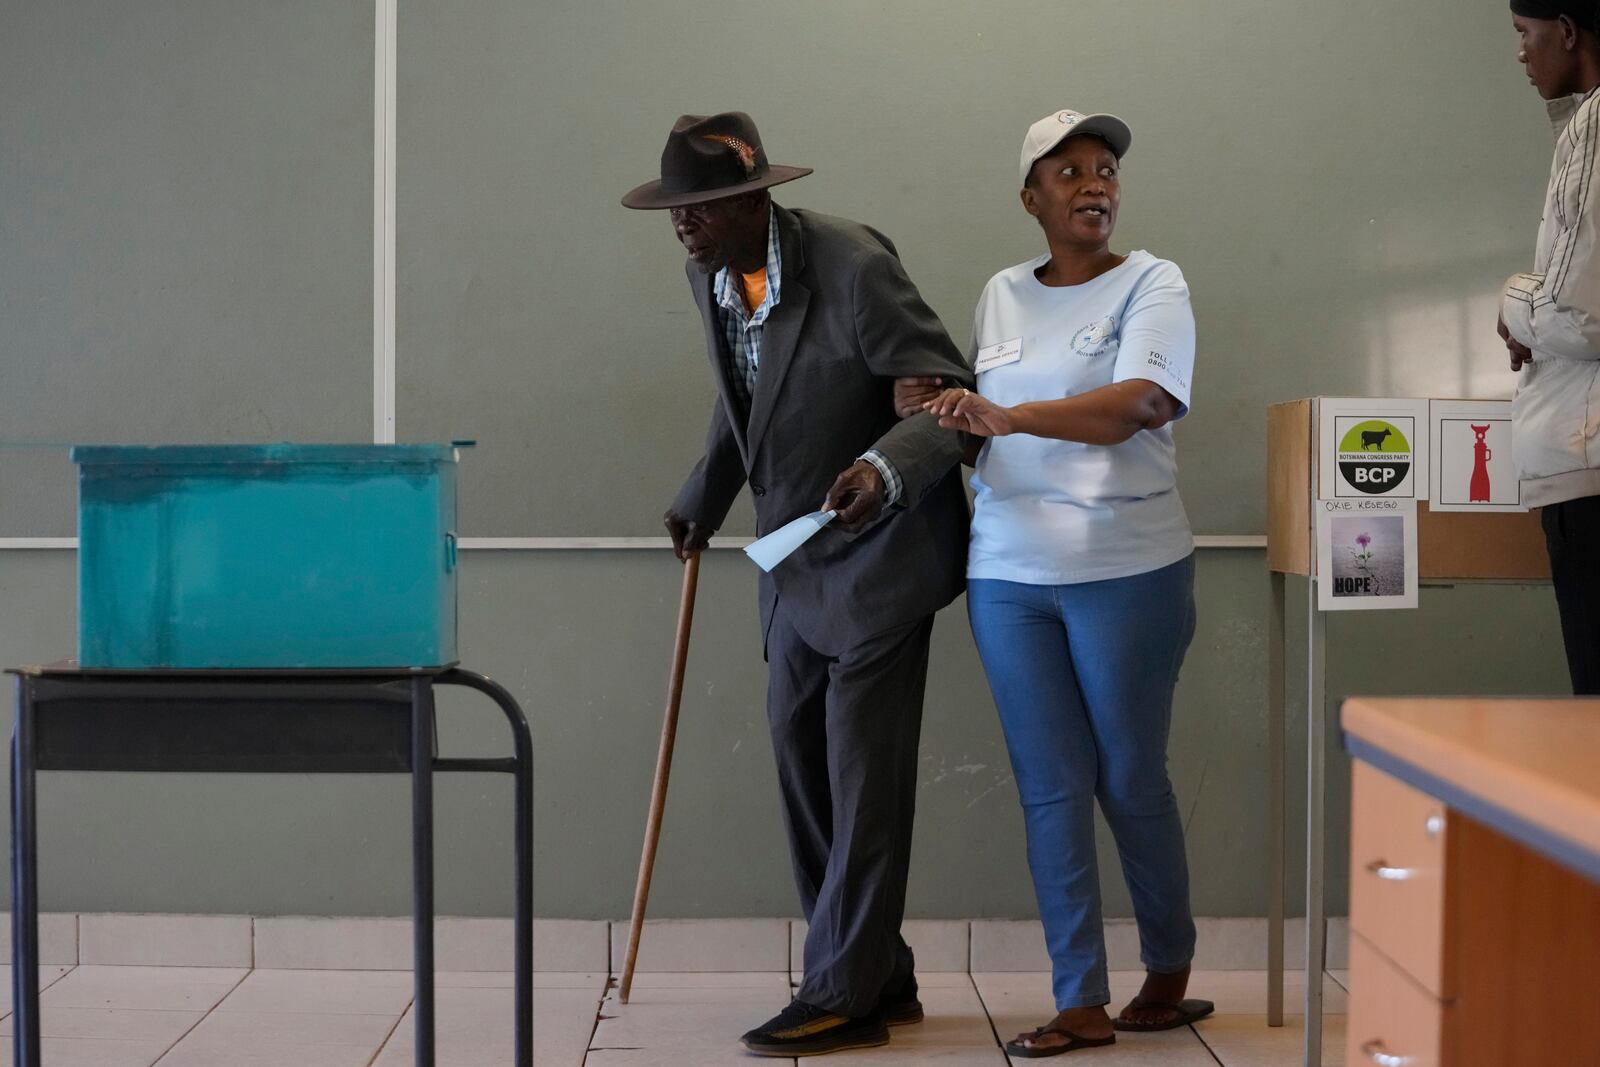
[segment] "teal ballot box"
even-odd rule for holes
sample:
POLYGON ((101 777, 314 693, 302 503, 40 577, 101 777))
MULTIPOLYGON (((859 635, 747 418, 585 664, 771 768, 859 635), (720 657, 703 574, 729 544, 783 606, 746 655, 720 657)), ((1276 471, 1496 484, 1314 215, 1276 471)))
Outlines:
POLYGON ((79 664, 91 668, 320 668, 440 666, 457 660, 456 518, 458 450, 454 445, 273 445, 237 446, 77 447, 71 453, 79 469, 79 664))

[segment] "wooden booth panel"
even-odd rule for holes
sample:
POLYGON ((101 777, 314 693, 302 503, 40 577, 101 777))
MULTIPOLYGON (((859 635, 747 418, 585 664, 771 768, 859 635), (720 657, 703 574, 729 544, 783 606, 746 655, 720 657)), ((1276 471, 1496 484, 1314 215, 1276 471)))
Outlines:
POLYGON ((1311 510, 1314 458, 1312 437, 1314 399, 1300 400, 1269 405, 1267 411, 1268 509, 1268 570, 1310 576, 1314 566, 1314 532, 1311 510))
POLYGON ((1420 579, 1429 580, 1460 578, 1550 580, 1550 566, 1538 511, 1511 513, 1432 512, 1426 503, 1418 503, 1418 559, 1420 579))

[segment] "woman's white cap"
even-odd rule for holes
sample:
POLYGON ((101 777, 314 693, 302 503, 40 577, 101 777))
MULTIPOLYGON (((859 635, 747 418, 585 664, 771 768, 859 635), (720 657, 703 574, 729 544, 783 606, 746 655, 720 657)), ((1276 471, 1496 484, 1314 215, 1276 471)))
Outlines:
POLYGON ((1021 152, 1020 180, 1025 184, 1033 164, 1056 148, 1067 137, 1082 134, 1092 134, 1105 139, 1119 160, 1125 155, 1131 143, 1131 131, 1123 120, 1108 114, 1095 114, 1087 115, 1065 108, 1045 117, 1032 124, 1025 137, 1021 152))

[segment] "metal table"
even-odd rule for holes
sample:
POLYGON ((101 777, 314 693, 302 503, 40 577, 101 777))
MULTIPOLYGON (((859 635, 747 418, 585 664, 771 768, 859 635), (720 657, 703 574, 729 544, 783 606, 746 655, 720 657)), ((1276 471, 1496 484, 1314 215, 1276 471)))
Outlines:
POLYGON ((435 1065, 433 842, 433 774, 435 770, 510 773, 515 781, 514 1064, 532 1066, 532 743, 527 721, 510 692, 483 675, 455 667, 355 670, 93 670, 59 664, 8 670, 15 677, 16 713, 12 743, 13 1062, 21 1067, 40 1067, 40 1040, 36 772, 41 771, 112 771, 274 773, 411 773, 412 779, 415 1022, 417 1067, 435 1065), (486 694, 502 709, 512 730, 512 757, 451 760, 438 755, 434 689, 438 685, 460 685, 486 694))

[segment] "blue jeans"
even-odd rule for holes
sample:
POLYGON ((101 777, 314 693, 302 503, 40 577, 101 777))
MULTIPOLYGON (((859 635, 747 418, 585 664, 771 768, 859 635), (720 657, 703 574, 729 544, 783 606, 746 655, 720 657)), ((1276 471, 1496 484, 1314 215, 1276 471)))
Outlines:
POLYGON ((968 582, 969 618, 1001 720, 1024 813, 1029 864, 1053 968, 1053 988, 1057 1010, 1109 1001, 1093 813, 1096 797, 1115 839, 1139 927, 1142 963, 1152 972, 1174 973, 1190 965, 1195 943, 1181 818, 1167 772, 1167 746, 1173 694, 1181 663, 1195 630, 1193 555, 1166 568, 1125 578, 1057 586, 977 579, 968 582))

